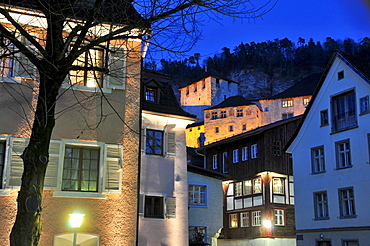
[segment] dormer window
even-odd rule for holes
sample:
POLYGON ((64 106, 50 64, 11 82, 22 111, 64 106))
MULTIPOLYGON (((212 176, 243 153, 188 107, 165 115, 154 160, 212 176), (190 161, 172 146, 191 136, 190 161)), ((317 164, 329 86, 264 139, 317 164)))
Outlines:
POLYGON ((158 100, 156 100, 157 98, 156 93, 157 95, 157 90, 154 88, 150 87, 146 87, 145 98, 148 101, 156 102, 158 100))

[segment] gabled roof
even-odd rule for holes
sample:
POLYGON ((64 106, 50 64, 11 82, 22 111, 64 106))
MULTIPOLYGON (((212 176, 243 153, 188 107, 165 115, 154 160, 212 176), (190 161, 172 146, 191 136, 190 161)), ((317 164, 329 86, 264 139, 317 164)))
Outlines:
POLYGON ((313 104, 314 104, 318 94, 336 58, 338 58, 351 68, 352 70, 362 78, 370 85, 370 61, 357 56, 347 54, 343 52, 339 51, 335 51, 332 56, 326 67, 324 72, 308 105, 303 115, 302 119, 295 132, 290 139, 286 145, 285 151, 292 144, 294 140, 297 136, 300 131, 305 120, 311 109, 313 104))
POLYGON ((313 94, 319 82, 322 75, 322 73, 316 73, 308 76, 304 78, 295 84, 284 91, 271 97, 265 99, 275 99, 288 98, 304 96, 309 96, 313 94))
POLYGON ((197 122, 190 124, 185 128, 189 128, 199 126, 204 125, 204 121, 197 121, 197 122))
POLYGON ((228 78, 222 74, 214 70, 210 70, 204 73, 200 76, 194 80, 187 84, 187 85, 180 88, 178 89, 182 90, 181 89, 186 87, 192 84, 200 81, 204 79, 209 77, 213 77, 217 78, 230 82, 234 83, 239 84, 238 82, 234 81, 229 78, 228 78))
POLYGON ((147 71, 143 71, 142 76, 142 84, 146 84, 148 82, 154 81, 161 85, 159 89, 160 93, 159 102, 154 102, 145 100, 144 90, 144 86, 142 86, 142 109, 154 112, 174 115, 193 118, 196 119, 196 116, 189 113, 183 110, 180 106, 177 100, 172 88, 169 83, 170 77, 166 75, 157 72, 147 71))
POLYGON ((221 108, 232 107, 243 106, 254 105, 256 104, 249 100, 248 100, 242 96, 238 95, 239 96, 233 96, 228 98, 219 104, 209 108, 208 108, 204 110, 209 110, 221 108))

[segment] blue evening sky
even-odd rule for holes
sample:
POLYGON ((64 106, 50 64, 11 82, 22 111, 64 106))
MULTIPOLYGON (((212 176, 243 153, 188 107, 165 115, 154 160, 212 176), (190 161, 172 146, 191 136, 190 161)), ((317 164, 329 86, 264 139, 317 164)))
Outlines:
POLYGON ((204 20, 202 24, 202 31, 203 37, 188 54, 200 53, 203 58, 219 53, 224 46, 232 49, 241 43, 260 42, 269 40, 288 38, 296 44, 299 37, 303 38, 307 41, 312 38, 316 41, 324 42, 327 37, 331 37, 336 40, 339 39, 352 38, 357 42, 365 37, 370 37, 370 0, 279 0, 276 6, 268 13, 261 18, 253 19, 234 19, 225 17, 217 23, 211 20, 204 20))

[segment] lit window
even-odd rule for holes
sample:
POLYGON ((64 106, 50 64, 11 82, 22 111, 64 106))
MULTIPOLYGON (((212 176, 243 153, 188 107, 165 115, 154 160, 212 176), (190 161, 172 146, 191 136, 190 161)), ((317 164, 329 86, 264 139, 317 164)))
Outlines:
POLYGON ((146 99, 147 101, 151 101, 156 102, 156 89, 148 87, 146 89, 146 99))
POLYGON ((243 117, 243 109, 241 108, 239 109, 237 109, 237 117, 243 117))
POLYGON ((284 179, 278 178, 274 178, 273 181, 273 193, 276 194, 284 194, 284 179))
POLYGON ((234 150, 233 151, 233 163, 238 163, 239 161, 239 151, 240 150, 236 149, 234 150))
POLYGON ((102 70, 103 66, 103 51, 99 49, 90 49, 82 54, 74 61, 73 65, 81 68, 81 70, 74 70, 70 71, 71 83, 75 85, 80 85, 90 87, 101 87, 102 83, 103 73, 98 69, 102 70))
POLYGON ((211 111, 212 118, 211 119, 213 120, 218 119, 218 112, 216 111, 212 112, 211 111))
POLYGON ((145 200, 144 217, 155 218, 164 218, 164 197, 160 196, 145 196, 145 200))
POLYGON ((242 161, 244 161, 248 160, 248 147, 243 147, 242 150, 242 161))
POLYGON ((252 181, 250 180, 247 180, 243 181, 244 185, 244 195, 248 195, 252 194, 252 181))
POLYGON ((189 184, 189 205, 198 206, 207 206, 207 187, 204 185, 197 185, 189 184))
POLYGON ((261 211, 253 211, 252 214, 252 226, 261 226, 261 211))
POLYGON ((327 193, 326 191, 324 192, 320 192, 314 193, 314 197, 315 213, 315 219, 318 220, 329 219, 328 204, 327 197, 327 193))
POLYGON ((219 118, 227 118, 226 111, 224 110, 225 111, 221 111, 221 117, 219 118))
POLYGON ((275 209, 274 211, 275 225, 282 226, 286 225, 285 224, 284 214, 284 210, 280 209, 275 209))
POLYGON ((289 107, 293 107, 293 100, 283 100, 282 103, 282 107, 284 108, 289 107))
POLYGON ((242 196, 243 192, 242 191, 243 185, 242 187, 242 182, 236 182, 235 184, 234 182, 235 192, 235 196, 242 196))
POLYGON ((350 217, 351 218, 356 216, 355 206, 354 201, 354 197, 353 188, 347 188, 343 189, 339 189, 339 193, 340 209, 340 214, 341 218, 346 218, 350 217))
POLYGON ((253 192, 254 194, 261 193, 262 193, 262 182, 260 178, 256 178, 258 179, 254 179, 253 182, 253 192))
POLYGON ((303 105, 306 106, 309 104, 310 98, 303 98, 303 105))
POLYGON ((320 173, 325 171, 325 166, 324 151, 324 147, 322 146, 314 148, 311 149, 312 161, 312 172, 315 173, 320 173))
POLYGON ((335 132, 345 130, 356 127, 357 126, 356 105, 356 97, 354 91, 349 92, 332 98, 333 116, 333 131, 335 132))
POLYGON ((213 169, 218 169, 218 159, 217 155, 213 155, 212 159, 212 163, 213 169))
POLYGON ((161 155, 163 155, 163 131, 153 130, 147 129, 146 132, 146 154, 161 155))
POLYGON ((248 224, 250 223, 249 220, 249 212, 242 212, 241 214, 240 212, 241 222, 241 227, 247 227, 251 226, 248 224))
POLYGON ((63 170, 62 190, 67 191, 90 191, 96 192, 98 191, 99 169, 99 149, 95 149, 72 147, 66 147, 65 152, 63 170))
POLYGON ((253 144, 251 147, 251 159, 256 159, 258 154, 258 151, 257 144, 253 144))
POLYGON ((230 223, 230 228, 234 228, 238 227, 238 214, 231 214, 229 215, 230 223))
POLYGON ((369 96, 365 96, 365 97, 360 98, 360 114, 364 114, 369 112, 369 96))
POLYGON ((321 126, 325 126, 329 124, 328 114, 328 110, 324 110, 320 111, 320 122, 321 126))
POLYGON ((350 145, 349 140, 344 140, 346 141, 338 142, 336 144, 336 149, 337 163, 337 167, 338 169, 351 167, 351 160, 350 145))

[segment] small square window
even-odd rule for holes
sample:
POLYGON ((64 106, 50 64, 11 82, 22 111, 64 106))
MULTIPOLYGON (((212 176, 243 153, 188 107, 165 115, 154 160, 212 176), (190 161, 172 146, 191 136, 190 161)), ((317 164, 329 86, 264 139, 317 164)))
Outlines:
POLYGON ((194 206, 207 206, 207 186, 203 185, 201 185, 189 184, 188 199, 189 199, 188 204, 194 206))
POLYGON ((218 119, 218 112, 216 111, 214 111, 211 113, 212 117, 211 119, 213 120, 218 119))
POLYGON ((337 77, 338 75, 338 81, 344 78, 344 71, 343 70, 339 72, 338 71, 337 77))
POLYGON ((367 94, 367 96, 360 98, 360 114, 364 114, 369 112, 369 97, 367 94))
POLYGON ((215 127, 215 133, 219 133, 219 127, 215 127))
POLYGON ((303 105, 306 106, 309 104, 310 98, 303 98, 303 105))
POLYGON ((263 110, 265 112, 269 112, 269 107, 264 107, 263 110))
POLYGON ((230 125, 229 127, 229 131, 232 132, 233 132, 233 125, 230 125))
POLYGON ((145 208, 144 217, 155 218, 164 218, 164 197, 160 196, 145 196, 145 208))
POLYGON ((243 124, 242 126, 242 130, 245 131, 247 130, 247 124, 243 124))

